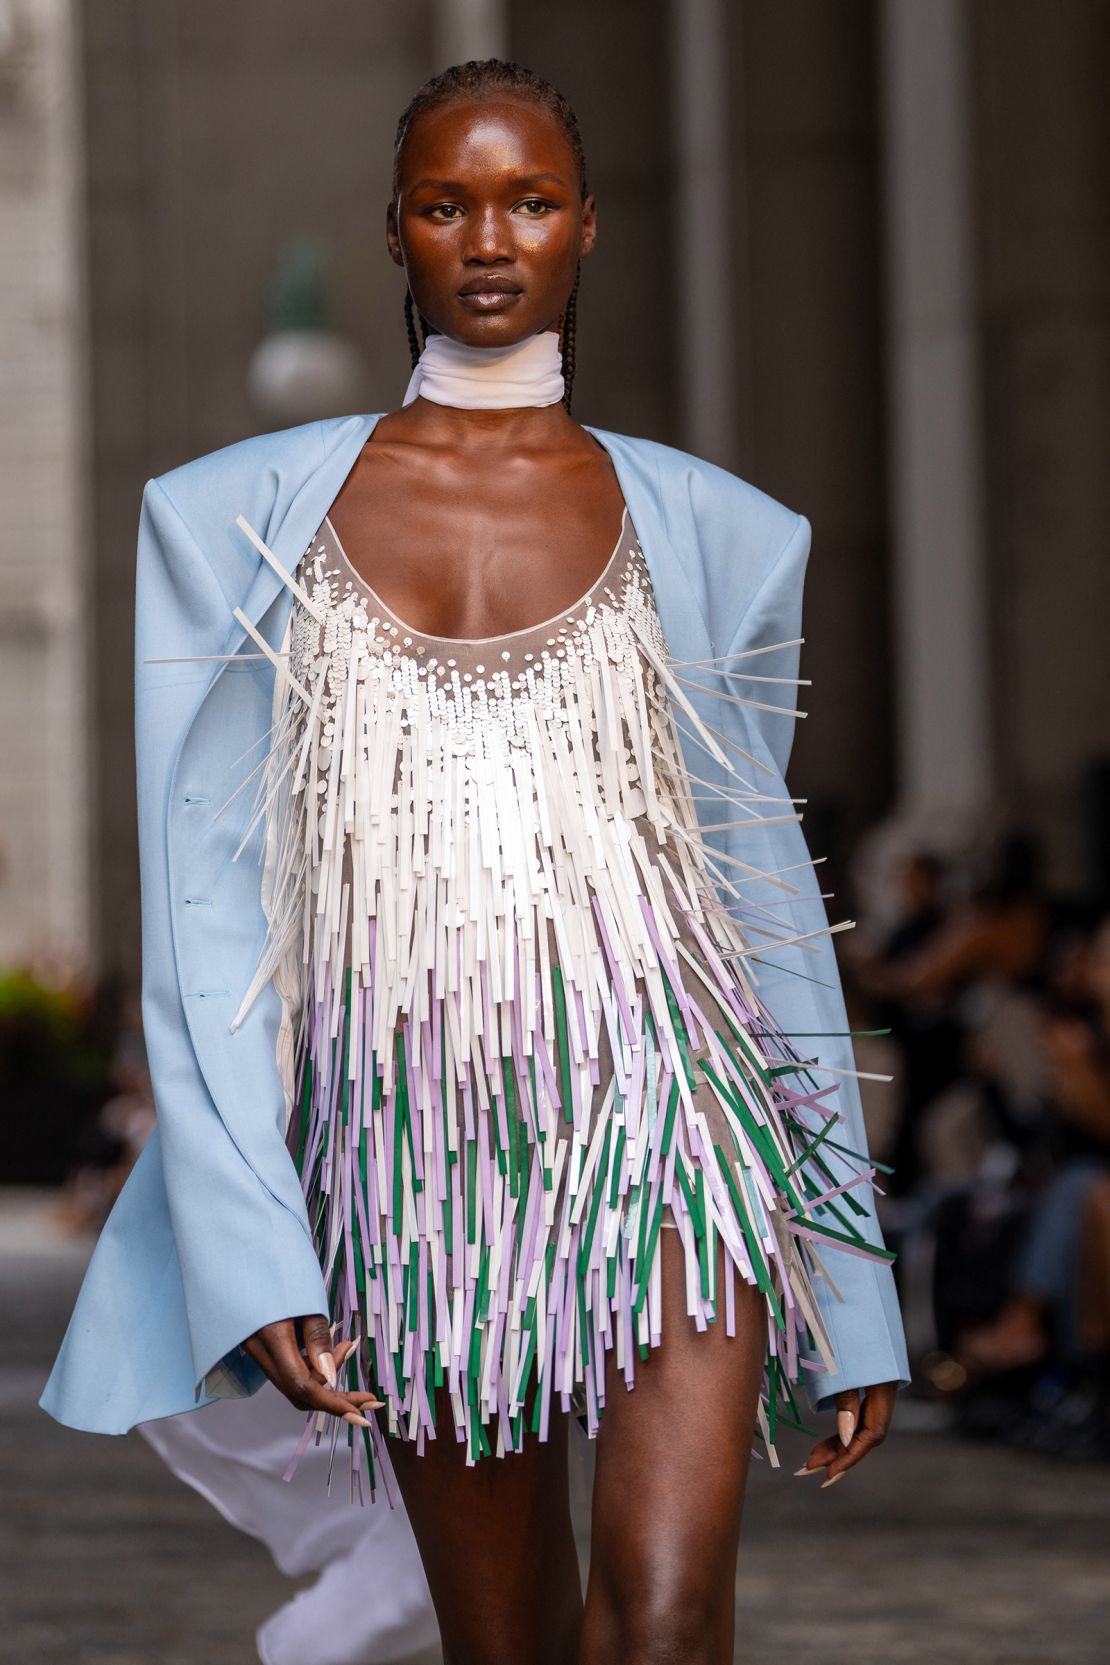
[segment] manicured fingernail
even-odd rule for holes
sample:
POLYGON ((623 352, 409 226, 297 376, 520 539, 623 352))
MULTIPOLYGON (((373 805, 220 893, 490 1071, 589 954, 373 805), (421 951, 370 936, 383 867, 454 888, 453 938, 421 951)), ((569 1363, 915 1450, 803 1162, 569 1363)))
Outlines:
POLYGON ((337 1377, 335 1361, 333 1355, 329 1352, 325 1352, 320 1355, 320 1369, 330 1389, 335 1390, 337 1383, 337 1377))
POLYGON ((831 1486, 844 1477, 844 1474, 848 1471, 844 1470, 822 1483, 821 1489, 826 1489, 826 1487, 831 1486))
POLYGON ((795 1477, 820 1474, 823 1471, 819 1468, 815 1468, 811 1469, 805 1466, 794 1472, 795 1477))
POLYGON ((837 1424, 839 1436, 842 1445, 846 1447, 850 1444, 854 1434, 856 1425, 856 1419, 854 1413, 848 1409, 837 1413, 837 1424))
POLYGON ((369 1429, 371 1429, 373 1425, 368 1419, 356 1412, 352 1411, 343 1414, 342 1420, 355 1425, 369 1429))

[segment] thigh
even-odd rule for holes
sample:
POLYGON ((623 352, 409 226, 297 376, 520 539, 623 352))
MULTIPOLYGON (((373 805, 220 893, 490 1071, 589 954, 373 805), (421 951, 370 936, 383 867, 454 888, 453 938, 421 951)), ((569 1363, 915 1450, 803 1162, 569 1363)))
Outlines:
POLYGON ((465 1443, 456 1441, 449 1400, 441 1394, 436 1405, 437 1439, 426 1442, 422 1456, 413 1443, 390 1438, 389 1453, 428 1580, 442 1636, 446 1665, 519 1665, 524 1659, 539 1665, 562 1665, 576 1657, 582 1603, 578 1564, 570 1513, 566 1416, 553 1413, 547 1441, 528 1436, 522 1452, 483 1457, 468 1468, 465 1443))
POLYGON ((610 1368, 597 1446, 590 1576, 586 1604, 584 1662, 621 1655, 732 1661, 734 1589, 741 1517, 766 1349, 766 1318, 763 1297, 737 1277, 735 1336, 727 1336, 724 1314, 725 1251, 718 1245, 719 1316, 700 1333, 686 1310, 683 1247, 679 1231, 662 1231, 662 1338, 646 1359, 637 1358, 632 1389, 610 1368))

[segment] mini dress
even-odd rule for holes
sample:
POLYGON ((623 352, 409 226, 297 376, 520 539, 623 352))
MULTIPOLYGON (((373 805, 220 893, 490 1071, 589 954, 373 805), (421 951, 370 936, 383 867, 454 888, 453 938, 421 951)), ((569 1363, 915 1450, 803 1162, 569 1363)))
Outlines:
MULTIPOLYGON (((627 508, 606 568, 577 604, 533 627, 479 640, 431 636, 402 621, 353 568, 327 515, 289 578, 294 594, 274 691, 273 726, 256 798, 266 828, 262 898, 269 925, 254 984, 272 977, 285 1011, 278 1048, 287 1106, 287 1143, 298 1170, 338 1337, 360 1336, 341 1383, 384 1400, 370 1433, 312 1413, 289 1471, 311 1438, 347 1436, 353 1495, 389 1468, 385 1436, 465 1440, 468 1463, 547 1437, 552 1413, 571 1412, 592 1437, 604 1411, 608 1359, 632 1388, 637 1360, 662 1341, 660 1232, 674 1229, 685 1253, 687 1309, 699 1331, 720 1320, 734 1334, 738 1277, 761 1294, 768 1338, 758 1424, 773 1460, 777 1422, 800 1423, 794 1390, 816 1353, 833 1363, 814 1288, 820 1241, 864 1245, 844 1196, 820 1158, 831 1123, 817 1087, 758 995, 754 943, 695 807, 699 784, 682 759, 683 730, 729 761, 696 714, 669 659, 641 543, 627 508)), ((713 790, 710 819, 753 815, 752 790, 734 771, 736 792, 713 790)))

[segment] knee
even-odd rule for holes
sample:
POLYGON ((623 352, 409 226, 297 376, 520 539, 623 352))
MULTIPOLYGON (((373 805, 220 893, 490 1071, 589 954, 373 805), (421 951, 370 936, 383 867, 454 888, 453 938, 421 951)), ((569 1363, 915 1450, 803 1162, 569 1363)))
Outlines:
POLYGON ((570 1665, 578 1658, 581 1624, 581 1610, 568 1603, 564 1609, 545 1614, 542 1623, 534 1623, 523 1613, 517 1615, 515 1622, 494 1623, 483 1617, 477 1603, 472 1623, 467 1626, 441 1625, 441 1642, 443 1665, 540 1665, 570 1665))
POLYGON ((695 1567, 656 1566, 631 1579, 608 1581, 599 1594, 604 1613, 595 1616, 610 1640, 603 1656, 614 1665, 715 1665, 732 1657, 732 1633, 735 1595, 733 1581, 723 1569, 715 1580, 695 1567))
POLYGON ((672 1604, 653 1603, 647 1612, 628 1617, 624 1635, 617 1656, 622 1665, 714 1665, 721 1656, 716 1646, 720 1618, 713 1605, 677 1601, 672 1604))

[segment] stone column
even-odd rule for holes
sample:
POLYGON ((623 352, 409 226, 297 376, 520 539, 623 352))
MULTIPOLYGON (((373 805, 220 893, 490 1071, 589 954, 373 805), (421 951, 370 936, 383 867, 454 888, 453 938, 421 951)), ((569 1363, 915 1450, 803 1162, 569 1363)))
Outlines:
POLYGON ((1099 837, 1099 774, 1110 762, 1110 562, 1106 554, 1110 518, 1110 113, 1105 70, 1110 58, 1110 7, 1102 0, 982 0, 973 11, 979 118, 980 288, 984 338, 986 473, 991 533, 991 628, 994 659, 996 756, 1004 799, 1043 840, 1054 882, 1106 885, 1110 853, 1099 837))
POLYGON ((81 111, 76 8, 67 0, 19 0, 4 7, 0 28, 0 351, 4 367, 0 391, 0 756, 0 965, 46 963, 51 972, 86 967, 90 936, 87 642, 89 523, 86 460, 86 410, 81 111))
POLYGON ((675 296, 675 345, 680 427, 685 448, 723 466, 736 467, 739 442, 735 362, 738 306, 743 305, 733 261, 732 226, 728 213, 732 120, 740 78, 737 64, 730 62, 724 0, 670 0, 675 205, 672 267, 675 296))
POLYGON ((508 0, 432 0, 432 32, 434 64, 431 73, 437 73, 456 63, 492 57, 505 58, 509 57, 508 38, 508 0))
POLYGON ((889 444, 893 546, 894 691, 899 769, 898 813, 939 837, 964 830, 990 800, 993 787, 977 294, 975 262, 968 7, 964 0, 881 0, 879 54, 883 147, 889 444))

